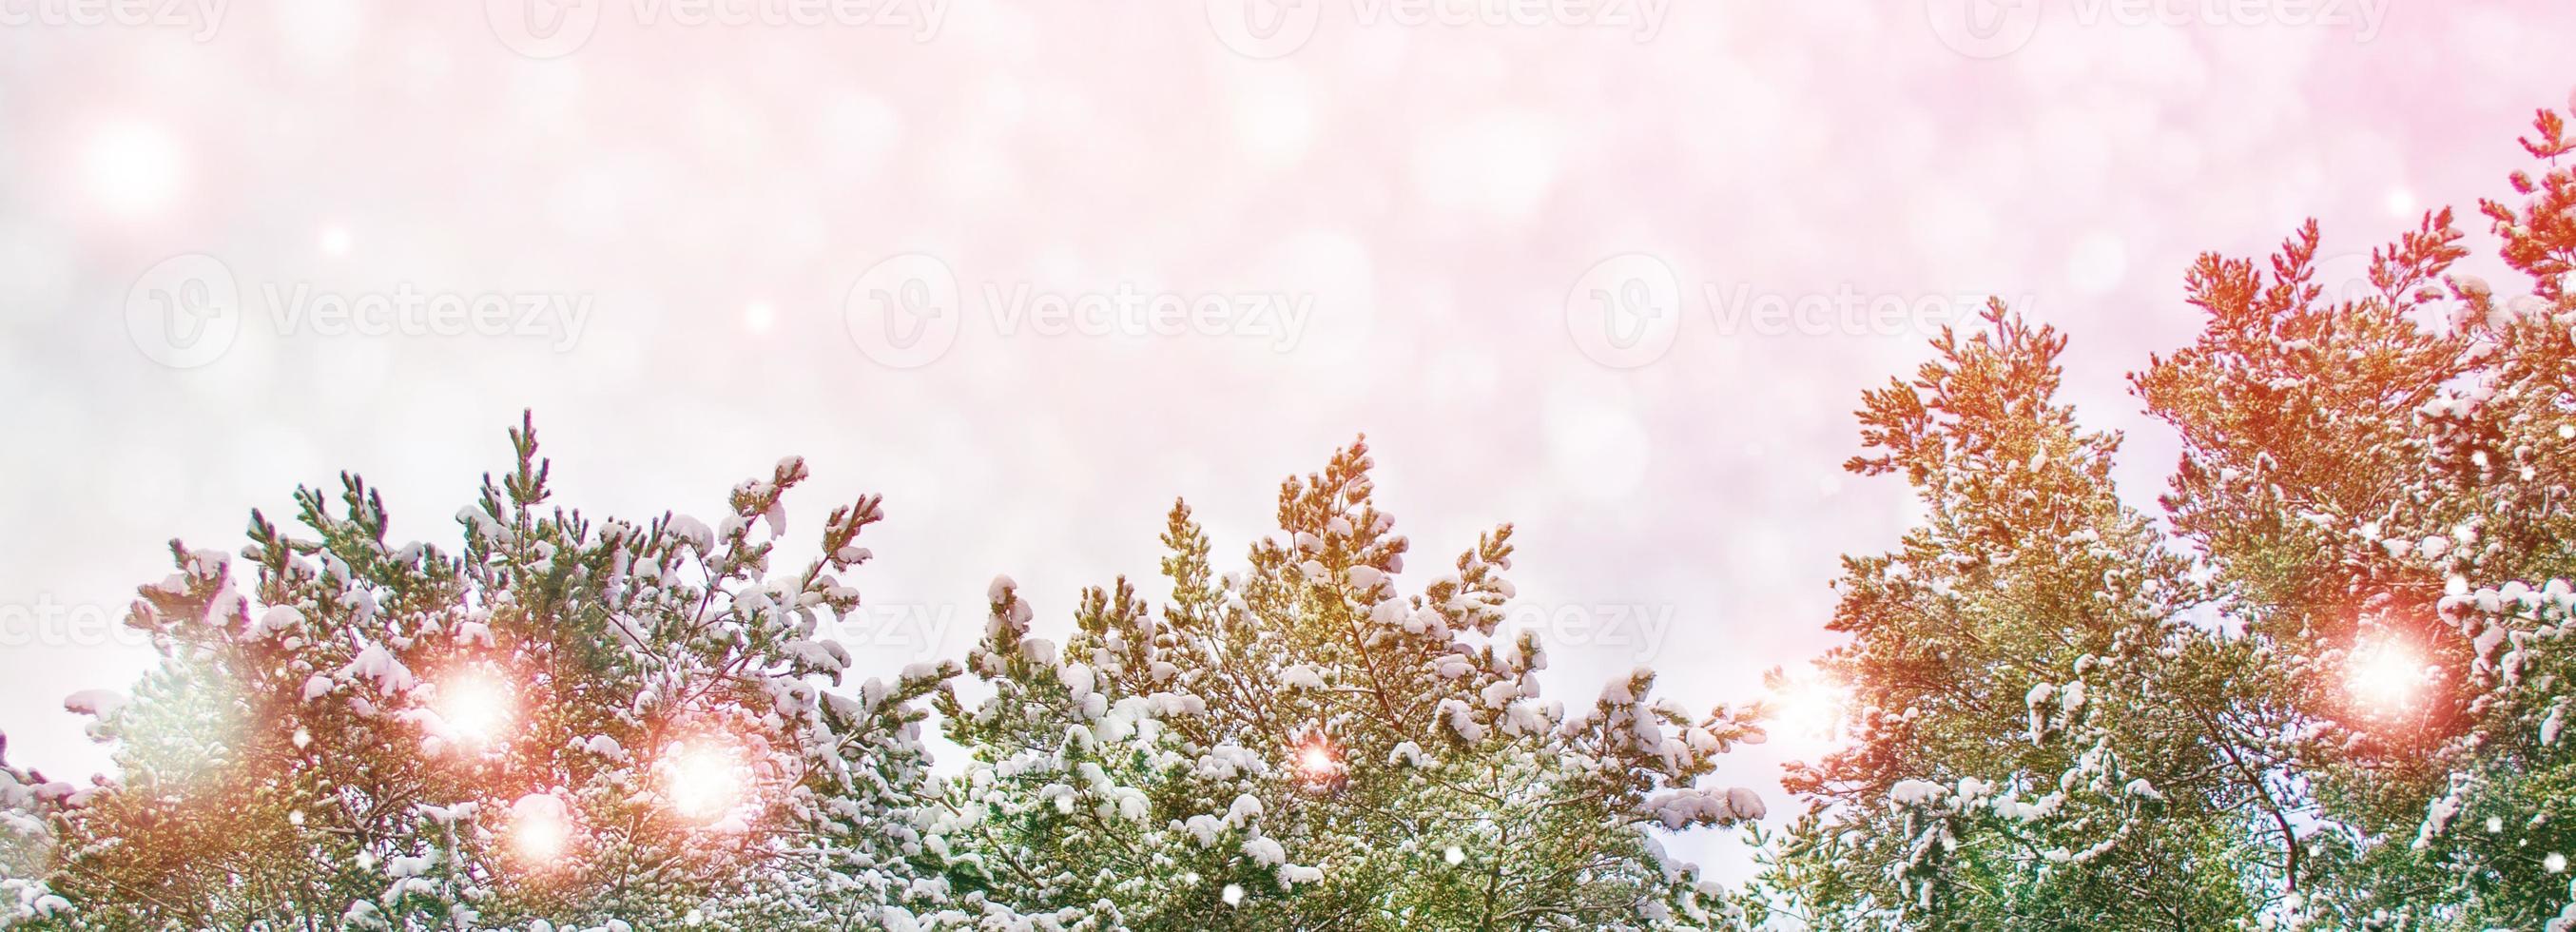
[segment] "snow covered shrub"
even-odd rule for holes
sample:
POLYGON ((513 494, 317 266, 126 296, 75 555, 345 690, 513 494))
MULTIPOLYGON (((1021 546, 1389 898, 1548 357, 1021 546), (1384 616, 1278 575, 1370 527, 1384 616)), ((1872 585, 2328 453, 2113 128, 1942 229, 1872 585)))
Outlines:
POLYGON ((822 558, 801 569, 775 570, 770 556, 787 523, 783 497, 808 474, 798 459, 734 488, 716 525, 673 514, 637 524, 548 507, 547 471, 531 424, 511 433, 519 461, 461 513, 462 552, 388 539, 388 509, 363 480, 346 475, 337 502, 310 488, 298 492, 300 530, 287 531, 256 512, 239 553, 173 546, 178 572, 144 589, 126 623, 149 632, 162 660, 127 699, 105 692, 74 696, 122 767, 114 784, 70 800, 57 812, 59 860, 44 877, 66 906, 41 922, 80 928, 369 929, 601 927, 870 928, 885 908, 923 898, 905 861, 924 853, 912 818, 926 783, 920 703, 954 668, 911 669, 900 680, 829 692, 849 657, 816 633, 820 618, 855 607, 859 593, 840 577, 870 556, 854 539, 881 516, 873 496, 834 510, 819 527, 822 558))
POLYGON ((144 589, 126 623, 150 633, 161 661, 131 695, 93 689, 69 699, 121 765, 118 777, 84 789, 0 773, 0 925, 77 929, 1009 929, 1684 929, 1727 924, 1724 899, 1660 850, 1657 834, 1759 817, 1763 804, 1750 790, 1701 787, 1729 745, 1758 736, 1748 709, 1697 716, 1646 695, 1653 676, 1641 670, 1577 711, 1540 699, 1538 644, 1501 633, 1511 530, 1496 531, 1413 595, 1397 591, 1408 544, 1369 500, 1366 451, 1356 446, 1281 496, 1282 538, 1255 546, 1249 571, 1216 577, 1200 529, 1177 507, 1166 535, 1172 603, 1156 616, 1125 582, 1087 594, 1063 649, 1031 634, 1032 610, 1006 578, 990 589, 993 622, 967 664, 993 694, 971 706, 953 689, 959 664, 913 666, 894 681, 842 682, 852 657, 817 631, 860 599, 844 576, 871 556, 855 539, 881 516, 874 496, 834 510, 820 525, 819 558, 801 568, 774 564, 801 460, 733 488, 715 525, 673 513, 638 524, 553 508, 532 423, 510 433, 518 462, 460 514, 461 550, 391 540, 385 503, 353 475, 336 498, 300 489, 295 532, 255 512, 238 553, 173 546, 178 572, 144 589), (934 704, 970 760, 949 780, 933 774, 921 732, 934 704))
POLYGON ((1510 597, 1511 529, 1506 525, 1407 592, 1409 542, 1374 503, 1365 444, 1341 452, 1324 471, 1282 485, 1276 536, 1255 543, 1245 569, 1219 574, 1207 538, 1185 505, 1174 506, 1163 537, 1170 602, 1154 612, 1124 578, 1083 598, 1072 637, 1060 647, 1030 634, 1033 610, 1007 577, 991 586, 992 623, 966 666, 993 694, 971 707, 946 694, 940 700, 949 736, 975 753, 935 827, 955 888, 1022 912, 1063 917, 1067 928, 1290 930, 1658 929, 1732 927, 1721 897, 1661 850, 1657 833, 1759 818, 1763 804, 1752 791, 1702 786, 1730 745, 1758 736, 1749 708, 1698 715, 1646 694, 1655 676, 1643 669, 1576 708, 1542 697, 1537 680, 1546 660, 1534 636, 1498 630, 1510 597))

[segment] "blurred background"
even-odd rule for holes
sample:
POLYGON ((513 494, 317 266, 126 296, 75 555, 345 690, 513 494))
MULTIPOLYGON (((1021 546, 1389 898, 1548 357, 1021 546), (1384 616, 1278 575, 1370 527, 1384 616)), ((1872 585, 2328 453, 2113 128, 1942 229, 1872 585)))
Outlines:
MULTIPOLYGON (((432 4, 294 0, 11 0, 0 17, 0 721, 10 762, 73 780, 109 765, 60 700, 75 689, 126 686, 152 655, 119 621, 134 588, 168 573, 167 540, 237 550, 250 507, 285 518, 294 486, 358 470, 387 495, 398 536, 452 547, 482 472, 509 464, 503 430, 534 408, 563 502, 606 515, 720 514, 727 488, 799 453, 816 471, 789 528, 808 540, 830 505, 868 491, 888 499, 860 584, 870 607, 839 632, 871 674, 964 651, 980 631, 985 581, 1012 573, 1060 637, 1081 586, 1153 574, 1165 509, 1186 496, 1229 556, 1270 530, 1275 486, 1365 431, 1379 461, 1380 499, 1415 541, 1414 584, 1497 522, 1519 525, 1517 626, 1540 627, 1554 648, 1551 692, 1575 705, 1640 663, 1691 706, 1762 698, 1762 672, 1827 648, 1838 554, 1887 548, 1915 511, 1900 481, 1847 476, 1858 393, 1922 362, 1927 338, 1996 295, 2071 335, 2067 389, 2089 425, 2126 432, 2125 493, 2150 507, 2175 454, 2127 393, 2123 376, 2196 332, 2179 276, 2195 253, 2262 254, 2315 215, 2341 277, 2429 208, 2500 195, 2534 108, 2567 105, 2576 5, 2461 0, 1913 0, 1877 4, 1631 0, 1231 0, 1073 4, 995 0, 525 0, 432 4)), ((1831 739, 1804 733, 1738 755, 1723 781, 1762 788, 1782 818, 1775 766, 1831 739)), ((1733 877, 1745 855, 1728 836, 1691 835, 1675 847, 1733 877)))

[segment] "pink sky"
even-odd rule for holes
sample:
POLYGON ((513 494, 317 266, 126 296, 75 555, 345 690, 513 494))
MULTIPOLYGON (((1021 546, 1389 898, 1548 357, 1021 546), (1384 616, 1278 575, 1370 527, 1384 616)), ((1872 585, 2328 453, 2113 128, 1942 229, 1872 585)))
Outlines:
MULTIPOLYGON (((1010 572, 1061 631, 1079 586, 1152 571, 1163 509, 1186 495, 1230 554, 1266 530, 1275 484, 1365 430, 1379 454, 1382 495, 1426 558, 1452 556, 1488 524, 1518 522, 1523 620, 1551 626, 1557 697, 1587 702, 1602 679, 1644 661, 1692 705, 1759 697, 1759 673, 1824 648, 1837 555, 1890 545, 1910 514, 1896 481, 1847 477, 1857 395, 1924 357, 1922 321, 1966 315, 1989 292, 2072 334, 2068 388, 2092 425, 2129 431, 2130 497, 2148 504, 2173 456, 2121 379, 2195 330, 2179 273, 2197 251, 2263 252, 2313 214, 2334 253, 2385 242, 2424 208, 2501 193, 2532 108, 2568 104, 2576 6, 2534 2, 2172 2, 2154 16, 2113 0, 1846 3, 1442 2, 1428 18, 1378 0, 1122 3, 724 1, 751 21, 727 26, 667 0, 590 0, 552 40, 530 40, 518 1, 401 5, 312 0, 172 7, 173 22, 97 23, 99 0, 28 0, 0 28, 0 473, 9 484, 0 549, 0 720, 13 762, 70 777, 104 765, 58 702, 73 689, 126 684, 148 653, 95 623, 167 571, 166 539, 235 549, 248 507, 284 513, 292 486, 359 469, 388 495, 399 535, 443 544, 521 407, 536 408, 566 501, 601 513, 716 512, 729 485, 803 453, 819 478, 796 505, 806 531, 837 498, 884 492, 889 515, 860 584, 878 613, 851 640, 875 670, 966 650, 990 576, 1010 572), (371 335, 329 318, 332 305, 406 296, 465 308, 490 295, 515 313, 371 335), (873 294, 936 299, 956 296, 932 343, 889 354, 873 294), (1213 309, 1161 332, 1043 312, 1125 297, 1213 309), (230 336, 176 348, 152 301, 233 298, 230 336), (1893 326, 1780 324, 1759 310, 1827 301, 1907 308, 1893 326), (1239 30, 1244 11, 1289 16, 1267 41, 1239 30), (1645 315, 1604 321, 1595 291, 1645 315)), ((1769 748, 1725 775, 1779 797, 1769 748)), ((1730 847, 1696 837, 1684 849, 1723 864, 1730 847)))

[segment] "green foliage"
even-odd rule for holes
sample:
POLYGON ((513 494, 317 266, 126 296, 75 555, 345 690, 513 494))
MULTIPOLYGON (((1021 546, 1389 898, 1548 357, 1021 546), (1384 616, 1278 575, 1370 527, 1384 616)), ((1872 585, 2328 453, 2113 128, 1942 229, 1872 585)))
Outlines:
POLYGON ((851 658, 820 629, 859 604, 843 575, 871 557, 855 538, 881 515, 873 496, 831 512, 810 565, 777 566, 787 492, 807 476, 795 458, 732 490, 716 527, 674 513, 637 525, 548 507, 548 468, 529 426, 511 433, 518 461, 461 514, 462 550, 390 542, 387 507, 355 476, 336 498, 300 490, 297 537, 255 512, 240 556, 173 545, 180 572, 144 589, 127 622, 150 633, 162 661, 132 692, 73 696, 122 766, 117 779, 81 790, 13 770, 0 779, 0 925, 71 929, 1011 929, 1685 929, 1737 924, 1728 899, 1661 851, 1659 834, 1759 817, 1755 794, 1700 786, 1729 745, 1755 736, 1751 709, 1699 715, 1645 697, 1654 677, 1641 669, 1578 714, 1539 699, 1539 644, 1501 631, 1512 531, 1499 528, 1412 596, 1394 586, 1409 546, 1372 502, 1364 447, 1281 491, 1282 540, 1257 544, 1247 571, 1216 576, 1202 530, 1177 506, 1167 527, 1169 604, 1155 614, 1125 580, 1085 594, 1064 648, 1031 634, 1032 609, 1006 579, 989 591, 993 622, 968 660, 985 699, 961 698, 958 664, 915 665, 893 682, 842 683, 851 658), (970 759, 953 780, 934 775, 920 733, 929 704, 970 759))
POLYGON ((2172 671, 2206 654, 2178 615, 2194 594, 2183 559, 2165 552, 2153 524, 2121 503, 2108 477, 2118 438, 2079 430, 2070 408, 2054 403, 2063 338, 1992 305, 1977 336, 1945 332, 1916 378, 1868 394, 1861 420, 1873 455, 1853 459, 1854 472, 1904 475, 1920 494, 1927 515, 1892 554, 1849 559, 1833 628, 1854 638, 1818 664, 1829 677, 1852 686, 1853 746, 1790 777, 1816 807, 1783 841, 1775 880, 1813 928, 2057 929, 2077 920, 2119 928, 2201 927, 2248 897, 2237 872, 2252 839, 2209 826, 2237 808, 2202 737, 2222 725, 2198 707, 2151 700, 2172 671), (2094 908, 2112 901, 2129 905, 2115 915, 2094 908))
POLYGON ((229 554, 173 546, 180 572, 144 589, 127 622, 150 633, 162 660, 125 701, 87 699, 122 768, 114 785, 69 798, 52 812, 62 856, 44 880, 63 903, 50 922, 70 927, 263 929, 489 927, 537 922, 766 928, 781 916, 861 918, 904 895, 898 881, 918 839, 905 820, 928 761, 916 738, 925 698, 947 671, 916 670, 894 685, 867 683, 855 698, 821 691, 848 661, 837 647, 813 639, 819 614, 854 607, 857 595, 835 578, 867 557, 851 540, 879 515, 873 498, 835 511, 821 532, 824 557, 796 574, 768 575, 785 492, 806 477, 798 460, 734 489, 721 528, 670 515, 639 525, 547 509, 546 469, 532 427, 512 432, 519 463, 458 518, 467 534, 462 555, 389 540, 383 500, 353 475, 336 502, 309 488, 297 493, 301 538, 253 512, 242 580, 229 554), (670 768, 688 743, 717 750, 728 796, 698 812, 674 795, 709 792, 670 768))
POLYGON ((1749 709, 1693 716, 1668 701, 1646 701, 1653 674, 1641 670, 1578 714, 1541 700, 1536 679, 1545 659, 1534 637, 1505 638, 1497 628, 1510 597, 1511 528, 1489 533, 1413 596, 1397 589, 1410 545, 1372 501, 1365 446, 1352 446, 1320 473, 1282 485, 1278 537, 1255 544, 1245 571, 1216 575, 1207 539, 1185 505, 1175 505, 1163 536, 1170 603, 1151 612, 1125 579, 1086 594, 1064 648, 1028 636, 1030 609, 1006 578, 992 587, 993 622, 967 665, 993 692, 976 706, 942 698, 950 738, 975 750, 973 768, 952 786, 953 820, 943 822, 966 885, 1013 898, 1021 908, 1081 917, 1068 927, 1150 929, 1653 929, 1726 925, 1725 902, 1661 852, 1655 833, 1759 816, 1753 793, 1695 789, 1727 747, 1755 733, 1749 709))
POLYGON ((2316 226, 2304 226, 2268 264, 2205 255, 2187 275, 2188 297, 2210 315, 2198 341, 2132 378, 2139 396, 2183 441, 2161 528, 2121 505, 2107 475, 2113 439, 2079 432, 2055 396, 2059 339, 1996 308, 1976 338, 1944 334, 1919 378, 1868 395, 1859 472, 1905 474, 1930 515, 1894 554, 1848 560, 1835 627, 1854 639, 1820 663, 1853 686, 1857 744, 1795 777, 1814 810, 1770 847, 1770 870, 1752 893, 1819 929, 2250 928, 2482 930, 2576 928, 2566 861, 2576 838, 2566 823, 2576 764, 2562 738, 2576 601, 2569 467, 2576 462, 2576 302, 2565 286, 2576 244, 2576 185, 2561 117, 2543 110, 2525 149, 2550 163, 2541 177, 2513 176, 2522 206, 2485 202, 2505 263, 2531 277, 2531 293, 2501 300, 2483 280, 2450 271, 2467 253, 2446 209, 2373 255, 2364 287, 2320 281, 2316 226))

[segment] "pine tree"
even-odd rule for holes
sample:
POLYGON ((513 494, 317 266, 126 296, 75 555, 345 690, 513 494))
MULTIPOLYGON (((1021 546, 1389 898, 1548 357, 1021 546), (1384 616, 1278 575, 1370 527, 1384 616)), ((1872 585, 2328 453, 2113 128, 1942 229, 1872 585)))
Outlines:
POLYGON ((1641 669, 1577 714, 1538 696, 1539 643, 1501 631, 1513 544, 1505 526, 1414 595, 1396 592, 1408 544, 1371 502, 1366 449, 1355 446, 1280 496, 1281 539, 1256 544, 1248 571, 1215 576, 1205 533, 1177 506, 1166 533, 1171 603, 1156 616, 1125 581, 1086 594, 1064 649, 1031 634, 1033 611, 1006 579, 990 590, 993 622, 969 664, 993 695, 970 706, 953 687, 958 664, 916 665, 895 681, 838 686, 851 658, 818 630, 859 603, 843 576, 871 557, 855 539, 882 515, 873 496, 832 512, 810 565, 775 569, 787 493, 807 476, 798 459, 733 489, 717 526, 672 513, 641 524, 553 509, 532 423, 511 433, 518 461, 461 514, 462 548, 391 542, 389 509, 364 480, 345 475, 338 497, 298 490, 299 537, 255 511, 239 554, 172 545, 178 572, 144 588, 127 622, 151 634, 161 662, 128 696, 89 690, 68 701, 114 749, 118 776, 78 788, 12 769, 0 774, 0 924, 72 929, 1081 929, 1689 929, 1739 926, 1730 898, 1661 850, 1662 834, 1760 817, 1755 793, 1701 786, 1731 744, 1760 738, 1753 707, 1700 715, 1646 697, 1654 675, 1641 669), (973 758, 954 780, 934 776, 920 733, 928 702, 973 758))
POLYGON ((2561 738, 2575 662, 2565 640, 2576 611, 2576 519, 2566 478, 2576 454, 2576 302, 2566 278, 2576 259, 2576 177, 2560 162, 2576 151, 2559 116, 2543 110, 2524 147, 2549 167, 2511 179, 2524 204, 2484 203, 2506 264, 2531 278, 2531 293, 2508 298, 2451 267, 2467 253, 2446 209, 2373 254, 2366 294, 2336 294, 2318 281, 2319 232, 2308 223, 2266 264, 2204 255, 2187 276, 2188 297, 2210 316, 2199 340, 2134 377, 2136 391, 2183 439, 2183 459, 2163 501, 2167 530, 2119 507, 2107 480, 2111 444, 2073 431, 2071 413, 2051 402, 2059 341, 1999 312, 1976 340, 1943 338, 1920 379, 1869 395, 1861 472, 1904 472, 1931 512, 1895 555, 1850 559, 1835 625, 1854 639, 1821 663, 1852 683, 1859 743, 1797 779, 1815 809, 1779 843, 1757 895, 1827 928, 2210 928, 2576 930, 2576 893, 2567 876, 2576 767, 2561 738), (2007 750, 2011 690, 2027 683, 2027 746, 2007 750), (2072 658, 2077 680, 2052 684, 2045 672, 2072 658))
POLYGON ((677 514, 638 524, 548 508, 547 470, 531 423, 511 433, 518 463, 457 517, 466 532, 461 553, 391 541, 385 503, 361 478, 345 476, 337 503, 311 488, 297 492, 301 538, 253 512, 240 577, 232 554, 172 544, 179 572, 144 589, 127 622, 149 633, 161 660, 128 699, 101 692, 73 697, 121 768, 112 784, 63 797, 51 813, 60 859, 41 880, 58 900, 47 923, 76 928, 368 929, 605 927, 868 928, 884 906, 917 899, 907 859, 924 855, 909 818, 927 786, 921 703, 954 669, 925 667, 845 693, 827 690, 850 660, 817 623, 856 606, 859 593, 839 578, 870 557, 854 540, 881 512, 873 496, 835 510, 821 527, 821 558, 798 571, 771 572, 787 492, 808 474, 798 459, 733 489, 717 527, 677 514))
POLYGON ((2576 928, 2576 897, 2564 872, 2576 835, 2564 827, 2576 766, 2556 740, 2570 662, 2562 632, 2575 604, 2566 465, 2576 456, 2576 417, 2566 375, 2576 363, 2576 310, 2565 279, 2576 250, 2576 184, 2561 161, 2575 149, 2558 114, 2541 111, 2525 150, 2550 163, 2539 180, 2518 171, 2511 180, 2524 205, 2485 201, 2504 263, 2530 277, 2531 293, 2501 299, 2483 279, 2448 271, 2466 253, 2448 210, 2428 214, 2418 229, 2372 255, 2371 293, 2351 301, 2322 301, 2309 276, 2317 238, 2312 224, 2282 250, 2267 280, 2247 263, 2204 259, 2193 273, 2194 296, 2213 316, 2201 341, 2138 379, 2152 410, 2183 434, 2187 455, 2169 502, 2182 535, 2207 553, 2212 573, 2243 608, 2248 638, 2271 661, 2236 692, 2282 711, 2275 747, 2308 796, 2310 877, 2302 918, 2334 928, 2576 928))
POLYGON ((1171 602, 1154 613, 1125 579, 1086 594, 1062 649, 1030 634, 1033 611, 1007 577, 991 587, 992 622, 967 666, 993 693, 972 707, 952 695, 940 699, 951 738, 974 752, 940 825, 958 889, 1081 929, 1656 929, 1733 927, 1726 899, 1660 850, 1659 833, 1759 818, 1763 806, 1753 792, 1700 787, 1726 748, 1759 736, 1751 707, 1694 716, 1671 701, 1646 698, 1654 674, 1641 669, 1577 712, 1541 698, 1537 678, 1546 661, 1535 636, 1502 633, 1513 547, 1510 526, 1491 532, 1413 595, 1398 591, 1410 545, 1374 503, 1365 444, 1342 451, 1323 472, 1284 482, 1278 500, 1279 536, 1255 543, 1245 570, 1218 575, 1207 538, 1184 503, 1173 508, 1163 538, 1171 602))
POLYGON ((2576 146, 2559 114, 2541 111, 2523 147, 2548 164, 2539 180, 2517 171, 2510 184, 2525 200, 2520 208, 2490 199, 2481 206, 2502 241, 2501 259, 2531 280, 2532 292, 2499 302, 2487 283, 2465 275, 2446 281, 2462 305, 2461 324, 2476 342, 2477 377, 2452 387, 2423 412, 2433 426, 2428 469, 2413 491, 2443 505, 2413 528, 2382 528, 2400 541, 2420 532, 2411 548, 2381 541, 2384 554, 2412 558, 2441 573, 2444 596, 2434 604, 2449 665, 2431 681, 2463 720, 2437 758, 2446 767, 2441 794, 2428 803, 2407 850, 2449 883, 2461 927, 2540 927, 2550 932, 2576 931, 2576 884, 2569 881, 2569 860, 2576 857, 2576 752, 2562 736, 2576 677, 2576 651, 2567 642, 2576 614, 2576 493, 2567 479, 2576 469, 2576 304, 2569 278, 2576 257, 2576 146))
POLYGON ((6 737, 0 734, 0 928, 41 920, 69 911, 70 903, 52 892, 42 877, 55 856, 50 817, 75 790, 71 785, 44 780, 41 774, 6 765, 6 737))
POLYGON ((1973 337, 1945 330, 1916 378, 1869 393, 1861 417, 1873 453, 1847 465, 1861 475, 1902 474, 1919 491, 1927 516, 1892 554, 1848 559, 1832 628, 1854 638, 1818 664, 1827 677, 1850 686, 1854 747, 1792 772, 1791 785, 1815 806, 1782 842, 1771 880, 1802 922, 1813 928, 2055 929, 2078 923, 2116 928, 2214 928, 2247 913, 2239 840, 2218 815, 2233 806, 2204 747, 2198 710, 2155 700, 2165 671, 2207 650, 2179 614, 2192 595, 2183 560, 2165 552, 2150 520, 2121 504, 2108 476, 2119 438, 2080 430, 2069 407, 2055 402, 2064 338, 1994 305, 1973 337))

